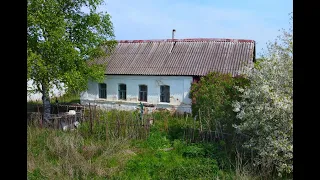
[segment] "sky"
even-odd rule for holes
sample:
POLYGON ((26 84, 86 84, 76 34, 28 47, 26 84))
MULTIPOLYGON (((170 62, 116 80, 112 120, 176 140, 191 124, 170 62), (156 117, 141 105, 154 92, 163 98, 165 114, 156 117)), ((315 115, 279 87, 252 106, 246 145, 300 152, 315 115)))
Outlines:
POLYGON ((114 32, 117 40, 135 40, 158 39, 172 39, 172 29, 176 30, 175 35, 175 39, 193 38, 219 38, 242 39, 250 39, 256 41, 256 53, 258 57, 267 48, 266 43, 273 40, 282 33, 278 30, 289 28, 289 24, 290 14, 293 10, 293 0, 105 0, 104 4, 98 10, 109 13, 114 27, 114 32))

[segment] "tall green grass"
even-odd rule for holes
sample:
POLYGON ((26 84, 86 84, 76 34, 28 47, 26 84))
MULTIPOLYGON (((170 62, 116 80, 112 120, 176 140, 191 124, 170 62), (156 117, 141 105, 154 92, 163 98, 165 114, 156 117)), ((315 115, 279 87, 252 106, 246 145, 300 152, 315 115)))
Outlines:
POLYGON ((157 113, 153 115, 154 123, 146 139, 133 138, 129 138, 125 136, 115 136, 112 138, 106 138, 112 136, 111 132, 107 133, 106 123, 116 122, 120 119, 125 121, 136 112, 130 112, 110 111, 99 114, 101 115, 94 120, 93 132, 90 132, 90 122, 85 120, 76 131, 64 131, 48 129, 42 129, 32 126, 28 126, 27 165, 28 179, 140 179, 249 179, 259 179, 245 171, 237 171, 225 150, 225 143, 221 142, 212 143, 188 143, 184 141, 184 126, 187 121, 193 122, 193 118, 188 118, 172 116, 168 113, 157 113))
POLYGON ((177 122, 177 118, 169 118, 168 124, 169 128, 168 131, 165 131, 165 121, 158 121, 156 126, 152 127, 149 138, 145 141, 140 141, 135 143, 135 147, 142 149, 143 151, 129 160, 124 170, 119 172, 113 179, 234 179, 235 173, 226 168, 220 167, 220 164, 217 159, 224 158, 219 150, 219 144, 200 144, 202 143, 188 144, 182 140, 183 133, 179 134, 176 139, 172 139, 172 135, 169 133, 178 132, 177 128, 170 129, 175 126, 172 125, 183 123, 181 122, 177 122), (169 131, 173 130, 173 132, 169 131))
POLYGON ((108 143, 104 141, 88 140, 81 135, 81 131, 65 132, 58 130, 42 129, 34 127, 28 127, 27 160, 28 179, 33 179, 104 179, 112 176, 115 172, 120 171, 124 168, 126 161, 135 154, 130 148, 130 142, 125 139, 118 139, 108 143))

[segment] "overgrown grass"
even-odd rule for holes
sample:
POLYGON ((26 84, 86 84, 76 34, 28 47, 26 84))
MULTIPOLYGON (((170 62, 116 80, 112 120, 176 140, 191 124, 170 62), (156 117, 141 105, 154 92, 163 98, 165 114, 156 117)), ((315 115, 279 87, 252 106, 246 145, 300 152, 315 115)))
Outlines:
POLYGON ((226 152, 224 142, 208 143, 188 143, 183 140, 184 134, 184 126, 186 121, 193 121, 193 118, 176 117, 172 116, 168 113, 160 113, 154 114, 155 122, 147 139, 129 139, 124 136, 108 138, 111 134, 106 135, 106 119, 109 122, 116 122, 119 118, 123 120, 127 119, 133 112, 118 112, 112 111, 100 116, 100 121, 95 120, 92 133, 89 130, 90 125, 89 121, 83 122, 78 130, 65 132, 58 130, 44 129, 28 126, 28 158, 27 165, 28 179, 227 179, 259 179, 243 169, 237 169, 226 152), (119 115, 112 114, 117 112, 119 115))
POLYGON ((107 143, 104 141, 90 141, 82 137, 80 131, 68 132, 64 132, 56 130, 43 129, 32 127, 28 127, 28 145, 27 156, 28 160, 27 166, 29 179, 76 179, 107 178, 124 167, 126 162, 135 153, 130 150, 130 142, 125 139, 118 139, 112 142, 107 143))
POLYGON ((188 145, 182 141, 177 139, 171 142, 165 133, 157 131, 153 131, 150 136, 146 141, 137 144, 135 145, 144 151, 129 160, 125 169, 112 178, 115 179, 218 179, 216 178, 225 179, 233 179, 233 173, 229 171, 226 171, 220 168, 216 158, 212 156, 214 151, 213 146, 209 146, 198 144, 190 144, 188 145))

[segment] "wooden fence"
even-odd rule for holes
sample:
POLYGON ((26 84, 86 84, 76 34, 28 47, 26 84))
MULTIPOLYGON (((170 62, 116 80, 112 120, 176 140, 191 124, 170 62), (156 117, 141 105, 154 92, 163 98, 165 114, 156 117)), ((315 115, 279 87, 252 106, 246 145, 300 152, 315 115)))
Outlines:
POLYGON ((43 120, 42 111, 42 106, 38 105, 34 108, 38 111, 31 112, 27 112, 27 120, 29 125, 37 126, 41 128, 47 128, 69 130, 73 130, 77 128, 75 124, 77 123, 81 124, 78 126, 86 125, 88 126, 88 130, 90 134, 94 134, 104 132, 105 134, 105 139, 122 138, 126 138, 145 139, 149 135, 151 126, 154 122, 153 114, 148 114, 146 113, 142 114, 137 111, 122 111, 118 110, 101 108, 96 105, 89 105, 87 106, 62 105, 52 108, 49 121, 43 120), (74 114, 70 114, 70 110, 77 112, 74 114))
POLYGON ((146 139, 149 135, 151 126, 160 121, 164 121, 165 130, 170 131, 168 120, 177 120, 184 123, 180 127, 183 134, 183 138, 187 143, 200 142, 211 142, 224 139, 231 136, 231 134, 224 133, 210 127, 207 118, 207 122, 200 119, 195 118, 190 114, 181 114, 173 112, 167 113, 168 114, 156 118, 154 113, 143 112, 142 114, 140 110, 133 111, 129 111, 101 108, 99 106, 90 104, 86 106, 76 105, 62 105, 54 107, 52 109, 51 119, 49 123, 43 120, 41 111, 43 107, 39 106, 35 106, 36 112, 28 112, 28 123, 43 128, 64 129, 67 125, 70 130, 75 129, 75 122, 79 122, 81 126, 86 125, 88 133, 96 136, 98 132, 100 137, 107 140, 117 138, 146 139), (68 112, 73 109, 76 113, 70 115, 68 112))

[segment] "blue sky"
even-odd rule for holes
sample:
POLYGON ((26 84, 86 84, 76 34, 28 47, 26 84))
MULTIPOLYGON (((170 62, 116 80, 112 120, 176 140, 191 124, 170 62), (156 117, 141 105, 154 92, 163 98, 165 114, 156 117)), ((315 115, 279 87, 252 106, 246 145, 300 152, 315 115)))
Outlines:
POLYGON ((279 29, 289 29, 289 15, 293 10, 293 4, 292 0, 105 0, 105 4, 98 9, 101 11, 106 11, 111 15, 117 41, 118 40, 171 39, 172 34, 172 29, 176 29, 175 38, 179 39, 188 38, 224 38, 247 39, 255 40, 257 44, 256 50, 258 56, 266 47, 266 43, 273 40, 280 34, 279 29))

